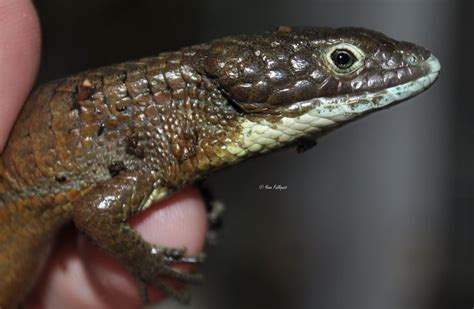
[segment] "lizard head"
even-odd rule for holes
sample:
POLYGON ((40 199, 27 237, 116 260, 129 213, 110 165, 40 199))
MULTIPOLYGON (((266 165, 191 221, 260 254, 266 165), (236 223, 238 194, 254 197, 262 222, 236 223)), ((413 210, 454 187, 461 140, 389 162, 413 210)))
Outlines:
POLYGON ((214 41, 210 44, 204 63, 204 70, 209 77, 216 82, 225 97, 241 111, 243 120, 242 127, 250 141, 245 141, 246 145, 263 138, 261 132, 266 132, 266 137, 276 140, 271 146, 263 146, 261 150, 274 147, 346 122, 373 111, 407 99, 426 90, 437 79, 440 69, 439 61, 426 49, 411 43, 394 40, 378 32, 357 28, 301 28, 279 27, 277 31, 258 35, 240 36, 233 36, 214 41))

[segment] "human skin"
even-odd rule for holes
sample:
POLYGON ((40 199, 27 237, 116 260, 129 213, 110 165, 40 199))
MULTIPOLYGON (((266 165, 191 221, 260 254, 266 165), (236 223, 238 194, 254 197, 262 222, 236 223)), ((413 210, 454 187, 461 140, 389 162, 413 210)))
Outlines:
MULTIPOLYGON (((55 308, 59 307, 76 308, 90 307, 97 308, 115 308, 119 303, 121 307, 134 308, 141 306, 136 282, 114 259, 106 255, 70 227, 61 231, 60 235, 48 264, 26 302, 27 308, 55 308)), ((0 153, 4 146, 12 126, 33 85, 39 64, 41 39, 39 21, 34 8, 30 0, 0 0, 0 153)), ((131 219, 132 226, 149 242, 172 247, 186 247, 188 255, 196 255, 202 250, 206 232, 206 216, 204 204, 198 191, 192 188, 187 188, 131 219)), ((162 299, 164 295, 155 290, 149 289, 150 299, 153 303, 162 299)))

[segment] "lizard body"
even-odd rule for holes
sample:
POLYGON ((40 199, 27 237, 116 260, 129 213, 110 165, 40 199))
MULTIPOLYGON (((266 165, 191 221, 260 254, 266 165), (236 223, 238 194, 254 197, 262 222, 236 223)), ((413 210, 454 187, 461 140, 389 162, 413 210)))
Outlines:
POLYGON ((300 28, 280 27, 278 31, 261 34, 232 36, 156 56, 92 70, 45 84, 31 94, 15 124, 0 160, 0 308, 15 307, 26 293, 47 254, 49 244, 56 231, 67 222, 73 220, 78 228, 105 250, 119 259, 136 278, 162 289, 179 299, 186 300, 186 295, 160 279, 169 277, 188 282, 200 281, 200 274, 181 272, 172 268, 173 264, 193 261, 182 256, 182 252, 149 244, 127 225, 127 219, 174 191, 218 169, 273 150, 318 136, 328 130, 409 98, 427 89, 436 79, 440 70, 439 62, 428 50, 410 43, 393 40, 377 32, 356 28, 300 28))

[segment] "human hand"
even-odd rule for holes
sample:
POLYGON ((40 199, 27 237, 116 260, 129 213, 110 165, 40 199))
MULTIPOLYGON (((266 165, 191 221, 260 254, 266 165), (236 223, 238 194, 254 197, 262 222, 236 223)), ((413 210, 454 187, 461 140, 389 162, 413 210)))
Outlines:
MULTIPOLYGON (((81 308, 85 307, 100 308, 135 308, 141 305, 135 280, 112 258, 108 256, 75 231, 69 230, 63 231, 47 266, 33 290, 26 300, 26 308, 81 308)), ((0 67, 2 72, 0 79, 0 151, 3 149, 14 121, 33 84, 38 67, 40 50, 40 30, 37 15, 30 0, 0 0, 0 67)), ((206 230, 206 215, 201 197, 196 189, 188 188, 133 218, 130 223, 146 240, 152 243, 173 247, 186 247, 189 255, 197 255, 201 250, 204 242, 206 230)), ((150 300, 154 302, 162 299, 166 296, 155 290, 149 288, 150 300)))

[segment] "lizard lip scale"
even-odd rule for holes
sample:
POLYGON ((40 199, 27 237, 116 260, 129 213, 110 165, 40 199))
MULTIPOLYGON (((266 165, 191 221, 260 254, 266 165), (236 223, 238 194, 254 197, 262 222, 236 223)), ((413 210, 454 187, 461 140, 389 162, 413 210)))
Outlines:
POLYGON ((315 138, 335 127, 340 126, 419 94, 430 87, 436 80, 440 71, 439 61, 426 49, 412 43, 394 40, 376 31, 358 28, 303 28, 281 27, 276 31, 250 35, 233 35, 175 51, 83 72, 42 85, 32 93, 26 102, 13 128, 0 161, 0 308, 12 308, 22 301, 41 266, 38 256, 47 258, 47 243, 63 225, 72 220, 78 229, 105 251, 120 261, 138 282, 150 284, 182 302, 188 301, 189 297, 185 289, 178 289, 166 279, 175 279, 185 283, 202 282, 202 274, 175 269, 176 264, 200 264, 203 256, 185 256, 185 249, 168 248, 149 243, 128 225, 128 219, 177 190, 216 170, 269 151, 315 138))
MULTIPOLYGON (((337 122, 340 121, 346 121, 353 117, 368 111, 386 107, 394 103, 398 103, 402 101, 410 98, 428 89, 437 79, 441 70, 441 66, 437 58, 432 54, 422 65, 426 67, 427 71, 426 75, 412 81, 399 85, 388 88, 384 90, 373 93, 365 94, 348 98, 345 104, 338 103, 342 110, 338 114, 332 113, 326 113, 322 110, 318 110, 318 115, 321 117, 327 117, 337 122)), ((339 100, 343 100, 346 98, 339 98, 339 100)))

